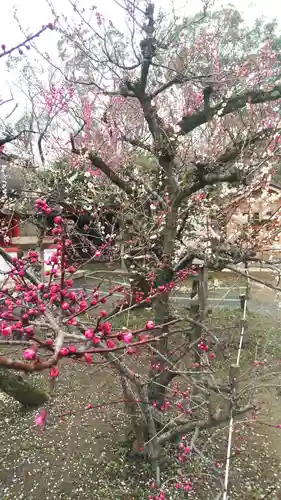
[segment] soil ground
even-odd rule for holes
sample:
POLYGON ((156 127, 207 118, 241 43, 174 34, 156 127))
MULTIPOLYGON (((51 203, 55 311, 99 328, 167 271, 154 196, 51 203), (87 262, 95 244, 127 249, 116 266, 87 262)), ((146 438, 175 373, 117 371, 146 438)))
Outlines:
MULTIPOLYGON (((150 486, 152 477, 150 467, 145 463, 129 461, 125 440, 127 418, 121 401, 122 397, 118 375, 98 357, 95 364, 90 366, 65 360, 49 409, 50 416, 45 431, 39 431, 34 425, 35 412, 23 413, 19 405, 2 394, 0 401, 0 498, 4 500, 88 500, 146 500, 151 492, 150 486), (88 409, 90 403, 94 408, 88 409)), ((276 315, 267 315, 262 312, 249 315, 248 345, 242 352, 241 365, 245 386, 256 377, 260 378, 259 388, 252 389, 260 408, 257 422, 249 415, 241 422, 235 424, 230 476, 231 486, 231 500, 281 499, 281 429, 276 427, 281 421, 281 397, 277 386, 281 384, 279 361, 281 357, 280 334, 281 313, 276 308, 276 315), (251 363, 255 360, 265 363, 256 367, 251 363)), ((217 497, 217 476, 223 481, 225 461, 228 426, 200 436, 198 446, 209 462, 207 468, 204 458, 192 457, 186 465, 186 472, 194 483, 194 490, 187 497, 173 487, 168 488, 168 499, 173 500, 188 498, 195 500, 208 500, 217 497)), ((210 323, 213 330, 237 341, 240 329, 240 311, 215 310, 210 323)), ((163 480, 176 477, 178 467, 174 450, 171 446, 167 451, 167 466, 162 468, 163 480)), ((229 348, 227 360, 217 357, 214 367, 224 377, 230 362, 235 360, 237 348, 229 348)), ((132 312, 126 325, 136 327, 144 324, 151 311, 132 312)), ((31 375, 40 386, 47 386, 47 375, 31 375)), ((132 358, 131 363, 147 363, 145 354, 141 360, 132 358)))

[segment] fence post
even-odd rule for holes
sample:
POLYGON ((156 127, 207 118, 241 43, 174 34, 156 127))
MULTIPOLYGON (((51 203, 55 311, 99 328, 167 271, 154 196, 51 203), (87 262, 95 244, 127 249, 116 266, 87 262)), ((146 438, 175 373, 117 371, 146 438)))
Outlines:
POLYGON ((238 381, 240 368, 238 364, 233 364, 230 366, 229 377, 229 383, 231 391, 231 397, 229 406, 229 410, 231 413, 231 411, 235 405, 236 398, 238 393, 238 381))
POLYGON ((240 294, 239 299, 240 297, 240 306, 243 313, 244 311, 245 304, 246 298, 246 294, 240 294))
POLYGON ((126 271, 127 271, 127 268, 124 257, 125 253, 125 245, 122 233, 121 234, 121 239, 122 237, 120 244, 120 250, 121 266, 121 270, 126 271))
MULTIPOLYGON (((198 276, 193 280, 191 293, 190 298, 191 298, 190 309, 190 315, 196 322, 203 323, 206 319, 208 315, 208 269, 205 265, 201 265, 198 270, 198 276)), ((192 329, 192 341, 199 340, 202 334, 202 328, 198 325, 194 325, 192 329)), ((195 353, 195 361, 198 362, 200 361, 200 355, 196 348, 195 353)))
MULTIPOLYGON (((192 287, 190 295, 190 317, 196 321, 199 321, 199 307, 198 298, 199 282, 198 278, 194 278, 192 282, 192 287)), ((198 338, 199 338, 201 334, 201 330, 199 326, 195 325, 193 325, 191 331, 191 341, 193 342, 198 338)), ((195 361, 199 361, 199 356, 196 349, 195 350, 195 361)))
POLYGON ((199 281, 198 288, 199 310, 199 320, 201 323, 205 321, 208 315, 208 269, 205 264, 203 266, 199 268, 199 281))
POLYGON ((120 260, 121 270, 123 271, 127 271, 127 267, 126 262, 124 258, 126 252, 125 251, 125 243, 127 235, 125 230, 121 227, 119 236, 117 238, 118 242, 119 240, 120 248, 120 260))

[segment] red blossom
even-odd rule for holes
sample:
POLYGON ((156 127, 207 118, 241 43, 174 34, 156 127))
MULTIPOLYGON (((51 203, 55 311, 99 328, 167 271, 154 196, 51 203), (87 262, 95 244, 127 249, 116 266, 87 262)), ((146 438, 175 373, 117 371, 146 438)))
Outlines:
POLYGON ((147 320, 146 327, 147 329, 151 329, 155 328, 155 324, 154 321, 150 320, 148 322, 147 320))
POLYGON ((89 364, 91 364, 93 361, 93 356, 91 354, 87 353, 84 354, 85 361, 89 364))
POLYGON ((94 334, 94 330, 92 329, 87 329, 84 333, 84 334, 87 339, 91 339, 92 338, 94 334))
POLYGON ((69 349, 66 347, 62 347, 60 350, 60 356, 63 357, 67 356, 69 353, 69 349))
POLYGON ((51 366, 50 372, 50 376, 54 378, 58 377, 59 375, 59 368, 57 366, 53 366, 52 368, 51 366))

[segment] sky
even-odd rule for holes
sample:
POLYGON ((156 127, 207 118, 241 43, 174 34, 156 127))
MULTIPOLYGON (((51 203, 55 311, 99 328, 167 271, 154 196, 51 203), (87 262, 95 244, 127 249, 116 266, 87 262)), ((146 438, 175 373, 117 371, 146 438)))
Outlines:
MULTIPOLYGON (((1 9, 0 22, 0 45, 5 44, 7 48, 16 45, 24 39, 24 37, 13 15, 14 9, 17 8, 17 16, 23 28, 31 34, 39 30, 41 26, 53 21, 53 17, 48 3, 52 0, 10 0, 5 2, 1 9)), ((53 0, 56 10, 58 14, 62 13, 68 17, 70 25, 73 14, 73 7, 71 4, 75 1, 80 3, 80 5, 88 7, 94 4, 97 5, 97 9, 107 18, 112 20, 117 27, 124 26, 124 12, 116 4, 119 0, 53 0)), ((275 17, 279 20, 281 25, 281 2, 274 0, 234 0, 230 3, 243 13, 246 21, 251 24, 257 17, 264 16, 270 19, 275 17)), ((160 5, 168 11, 174 6, 175 13, 183 16, 197 12, 201 7, 201 0, 154 0, 157 9, 160 5)), ((57 62, 56 55, 56 42, 57 38, 55 34, 50 32, 42 34, 38 42, 38 46, 42 52, 48 52, 51 56, 52 62, 57 62)), ((0 81, 0 98, 6 99, 8 84, 11 80, 11 75, 8 74, 5 65, 5 58, 1 58, 0 63, 1 78, 0 81)), ((226 7, 230 2, 227 0, 215 0, 215 6, 222 6, 226 7)), ((32 51, 28 51, 28 58, 34 57, 32 51)))
MULTIPOLYGON (((20 42, 24 38, 16 21, 13 15, 14 10, 17 9, 17 15, 23 28, 27 31, 31 32, 36 32, 43 25, 53 21, 53 17, 48 3, 52 2, 52 0, 9 0, 1 7, 0 24, 0 45, 5 44, 7 48, 15 45, 20 42)), ((231 0, 212 0, 216 6, 226 6, 230 3, 240 10, 244 15, 246 21, 250 23, 262 15, 270 19, 273 17, 279 18, 281 26, 281 2, 274 0, 231 0)), ((119 1, 121 4, 123 0, 62 0, 54 1, 56 13, 67 15, 71 25, 71 18, 73 15, 73 2, 82 6, 88 7, 94 4, 97 8, 106 18, 111 19, 119 28, 124 22, 124 11, 115 4, 119 1)), ((201 0, 153 0, 156 5, 156 9, 161 5, 164 9, 168 11, 172 8, 178 14, 183 16, 197 12, 202 8, 201 0)), ((50 37, 49 32, 40 37, 40 49, 49 52, 53 57, 56 50, 55 37, 50 37)), ((1 80, 3 83, 3 70, 6 75, 4 67, 4 59, 0 60, 1 80)), ((3 85, 0 81, 0 94, 3 85)))
MULTIPOLYGON (((15 6, 18 11, 18 16, 23 26, 33 31, 37 31, 42 25, 52 21, 52 16, 48 5, 47 0, 11 0, 1 7, 0 26, 0 44, 5 43, 7 47, 21 40, 21 34, 16 22, 13 17, 13 12, 15 6)), ((250 22, 262 15, 269 17, 277 17, 281 21, 281 2, 274 0, 233 0, 231 3, 245 14, 245 18, 250 22)), ((111 18, 114 22, 122 17, 121 11, 113 0, 80 0, 81 5, 90 5, 95 4, 102 13, 107 17, 111 18)), ((156 4, 160 4, 168 9, 170 4, 174 4, 176 9, 179 13, 186 14, 196 11, 200 5, 200 0, 154 0, 156 4)), ((56 10, 71 16, 73 9, 71 5, 72 0, 59 0, 59 2, 55 2, 56 10)), ((230 2, 226 0, 217 0, 214 4, 226 6, 230 2)))

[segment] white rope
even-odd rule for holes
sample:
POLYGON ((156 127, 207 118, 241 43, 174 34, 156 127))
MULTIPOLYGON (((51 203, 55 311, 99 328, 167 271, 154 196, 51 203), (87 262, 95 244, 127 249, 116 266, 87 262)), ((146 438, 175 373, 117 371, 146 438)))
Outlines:
MULTIPOLYGON (((233 429, 234 427, 233 409, 231 407, 229 427, 228 440, 225 471, 224 485, 223 496, 223 500, 228 500, 228 488, 229 478, 230 464, 232 444, 233 429)), ((247 288, 243 311, 243 322, 241 330, 240 337, 239 345, 237 355, 236 365, 239 366, 240 362, 241 352, 243 344, 245 329, 245 323, 247 311, 248 291, 249 283, 249 279, 247 275, 247 288)), ((248 269, 246 269, 246 273, 248 276, 248 269)))

